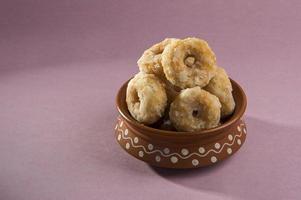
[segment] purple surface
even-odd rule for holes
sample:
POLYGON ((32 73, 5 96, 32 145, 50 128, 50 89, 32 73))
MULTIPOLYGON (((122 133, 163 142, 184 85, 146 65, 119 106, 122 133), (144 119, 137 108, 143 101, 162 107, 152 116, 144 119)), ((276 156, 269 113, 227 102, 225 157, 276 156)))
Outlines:
POLYGON ((44 2, 40 1, 5 1, 0 3, 0 184, 0 200, 77 199, 267 199, 301 199, 300 146, 301 138, 300 64, 301 6, 300 1, 208 1, 164 1, 74 1, 60 0, 44 2), (136 61, 144 49, 166 37, 185 37, 196 36, 207 40, 217 55, 218 63, 226 69, 232 78, 239 82, 244 88, 248 97, 248 109, 245 117, 248 125, 248 138, 242 149, 232 158, 213 167, 189 171, 167 170, 153 168, 127 155, 116 143, 113 134, 113 128, 117 114, 114 102, 115 95, 120 85, 137 71, 136 61))

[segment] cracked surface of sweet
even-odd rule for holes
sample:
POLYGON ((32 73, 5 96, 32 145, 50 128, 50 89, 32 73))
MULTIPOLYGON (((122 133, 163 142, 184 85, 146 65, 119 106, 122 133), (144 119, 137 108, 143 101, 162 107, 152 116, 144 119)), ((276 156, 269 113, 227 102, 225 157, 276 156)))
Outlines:
POLYGON ((173 41, 175 41, 179 39, 171 38, 166 38, 166 39, 152 46, 148 49, 144 51, 143 55, 141 56, 137 62, 140 71, 151 74, 154 74, 160 77, 164 77, 164 74, 161 62, 162 54, 164 51, 167 45, 168 45, 173 41))
POLYGON ((235 102, 232 93, 232 86, 229 78, 226 72, 223 68, 219 67, 218 67, 216 71, 216 75, 211 79, 209 83, 204 89, 212 94, 213 94, 218 97, 220 101, 222 106, 221 109, 221 117, 225 117, 232 114, 235 108, 235 102))
POLYGON ((177 40, 171 41, 162 54, 162 59, 161 61, 164 73, 166 77, 172 84, 177 86, 183 89, 198 86, 203 87, 208 84, 211 79, 214 75, 216 68, 216 58, 214 53, 211 49, 206 41, 196 38, 187 38, 183 40, 177 40))
POLYGON ((215 96, 204 90, 199 87, 193 87, 195 88, 190 88, 182 90, 180 94, 176 98, 170 106, 169 117, 171 121, 173 126, 179 131, 190 131, 188 132, 194 131, 212 128, 218 126, 220 119, 220 111, 221 105, 219 99, 215 96))
POLYGON ((163 116, 165 109, 167 105, 167 97, 165 89, 164 84, 159 78, 152 74, 147 74, 140 72, 133 78, 129 81, 127 88, 126 97, 126 101, 130 114, 139 122, 145 124, 152 124, 154 123, 163 116))

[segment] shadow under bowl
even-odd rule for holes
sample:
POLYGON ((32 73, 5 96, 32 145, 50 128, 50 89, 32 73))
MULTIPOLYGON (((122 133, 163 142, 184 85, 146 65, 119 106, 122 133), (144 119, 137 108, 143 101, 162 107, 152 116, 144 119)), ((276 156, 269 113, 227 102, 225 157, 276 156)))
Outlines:
POLYGON ((242 88, 236 82, 231 79, 233 90, 233 95, 236 105, 234 113, 221 125, 215 128, 191 132, 183 132, 162 130, 144 125, 135 120, 130 114, 127 108, 126 99, 126 92, 128 81, 124 83, 118 92, 116 99, 117 108, 120 115, 119 115, 115 129, 115 135, 118 142, 125 151, 136 158, 154 166, 168 168, 193 168, 211 165, 223 160, 236 153, 245 141, 247 131, 245 122, 242 118, 247 106, 247 101, 246 96, 242 88))

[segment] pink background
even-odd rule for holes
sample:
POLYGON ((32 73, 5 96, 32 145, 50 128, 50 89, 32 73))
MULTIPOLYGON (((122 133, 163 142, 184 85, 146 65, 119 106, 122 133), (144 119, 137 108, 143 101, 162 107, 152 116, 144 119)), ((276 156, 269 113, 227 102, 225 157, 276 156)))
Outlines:
POLYGON ((282 0, 268 1, 195 1, 127 1, 77 0, 29 1, 3 0, 0 4, 0 200, 97 199, 244 199, 301 199, 301 146, 300 102, 301 68, 301 1, 286 1, 282 0), (120 85, 138 71, 136 61, 145 48, 167 37, 186 37, 195 36, 206 39, 216 53, 219 65, 224 67, 232 77, 244 87, 248 97, 248 106, 246 117, 249 132, 246 143, 238 153, 230 159, 213 167, 187 171, 153 168, 127 155, 116 143, 113 134, 117 114, 114 99, 120 85))

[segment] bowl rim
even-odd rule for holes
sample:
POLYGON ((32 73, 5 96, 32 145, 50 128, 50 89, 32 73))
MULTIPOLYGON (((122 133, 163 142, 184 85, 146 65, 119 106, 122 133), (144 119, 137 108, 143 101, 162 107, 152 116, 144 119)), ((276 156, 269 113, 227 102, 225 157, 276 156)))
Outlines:
POLYGON ((236 123, 239 119, 240 120, 245 112, 247 105, 247 98, 245 93, 242 88, 237 82, 230 78, 231 84, 235 85, 242 97, 241 102, 242 100, 241 105, 242 104, 240 108, 231 118, 221 125, 214 128, 212 128, 204 130, 189 132, 181 131, 172 131, 157 129, 140 123, 134 119, 130 119, 133 118, 124 113, 119 103, 119 101, 120 97, 124 87, 126 90, 128 82, 132 79, 127 80, 119 89, 116 96, 116 99, 115 99, 118 112, 126 122, 142 130, 163 136, 179 137, 196 136, 211 136, 215 133, 232 126, 232 124, 236 123))

